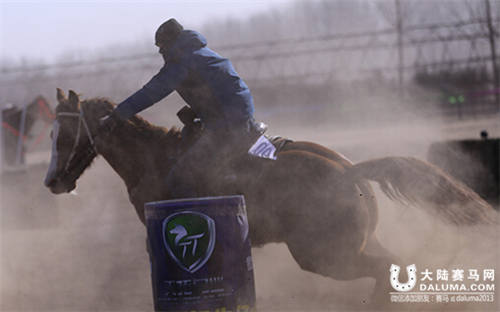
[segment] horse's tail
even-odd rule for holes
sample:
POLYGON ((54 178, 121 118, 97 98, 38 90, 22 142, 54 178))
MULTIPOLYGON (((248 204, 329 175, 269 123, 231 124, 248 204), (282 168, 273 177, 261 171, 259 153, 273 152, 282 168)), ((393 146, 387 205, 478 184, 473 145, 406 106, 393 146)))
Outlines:
POLYGON ((445 221, 457 225, 467 225, 495 223, 497 212, 476 193, 468 187, 451 177, 436 166, 412 157, 386 157, 358 163, 348 170, 346 174, 355 179, 366 179, 378 182, 382 190, 390 199, 409 204, 415 204, 431 213, 435 214, 445 221))

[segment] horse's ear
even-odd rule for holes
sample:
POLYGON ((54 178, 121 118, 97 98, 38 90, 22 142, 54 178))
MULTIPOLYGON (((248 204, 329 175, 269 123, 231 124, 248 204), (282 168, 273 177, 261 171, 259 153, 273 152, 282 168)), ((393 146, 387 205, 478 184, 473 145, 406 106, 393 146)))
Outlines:
POLYGON ((72 107, 76 109, 79 109, 79 101, 80 103, 79 96, 72 90, 70 90, 69 93, 69 102, 72 107))
POLYGON ((66 95, 65 97, 64 91, 59 88, 57 88, 57 98, 58 102, 62 102, 66 100, 66 95))

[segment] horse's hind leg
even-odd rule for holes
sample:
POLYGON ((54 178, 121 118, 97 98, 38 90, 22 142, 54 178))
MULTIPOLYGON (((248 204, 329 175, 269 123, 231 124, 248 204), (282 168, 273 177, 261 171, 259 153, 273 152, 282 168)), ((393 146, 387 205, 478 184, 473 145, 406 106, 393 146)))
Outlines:
POLYGON ((389 255, 374 255, 363 252, 348 251, 334 250, 335 255, 329 254, 319 254, 315 255, 304 252, 304 248, 298 246, 294 246, 293 242, 289 242, 288 245, 292 255, 302 269, 338 280, 345 281, 366 277, 371 277, 376 280, 375 287, 370 299, 360 294, 360 302, 365 302, 369 301, 374 305, 384 304, 388 302, 390 289, 389 274, 389 270, 392 263, 396 263, 396 259, 389 255))
POLYGON ((376 282, 372 293, 371 300, 372 304, 378 305, 382 305, 387 303, 389 299, 389 292, 393 291, 390 286, 389 271, 391 264, 398 263, 398 259, 389 254, 385 255, 380 254, 374 255, 363 252, 357 256, 358 259, 354 261, 353 265, 362 266, 368 266, 367 270, 364 272, 366 275, 374 278, 376 282))

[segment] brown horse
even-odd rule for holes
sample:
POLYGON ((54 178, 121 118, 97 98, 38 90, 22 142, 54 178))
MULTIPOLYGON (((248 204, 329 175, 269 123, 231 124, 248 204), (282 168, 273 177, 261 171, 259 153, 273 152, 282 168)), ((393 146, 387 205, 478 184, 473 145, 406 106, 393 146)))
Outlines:
MULTIPOLYGON (((388 270, 397 260, 380 245, 374 233, 378 219, 376 201, 368 180, 376 181, 391 199, 418 205, 456 225, 487 223, 491 221, 494 210, 473 191, 448 176, 439 169, 423 161, 406 157, 390 157, 367 161, 354 165, 339 154, 316 144, 307 142, 291 142, 279 153, 278 160, 253 159, 249 167, 253 168, 240 176, 235 191, 245 195, 250 226, 251 242, 255 246, 273 242, 285 242, 294 258, 302 269, 340 280, 351 280, 363 277, 372 277, 376 279, 376 301, 388 298, 388 270)), ((96 136, 99 118, 112 112, 114 105, 106 99, 93 99, 81 102, 74 92, 70 90, 68 99, 59 88, 53 136, 53 155, 45 183, 54 193, 68 192, 75 188, 77 180, 98 154, 102 155, 125 182, 130 198, 141 221, 144 222, 144 202, 169 199, 165 179, 176 157, 184 151, 180 133, 176 128, 168 130, 152 125, 138 116, 120 123, 112 134, 96 136)))

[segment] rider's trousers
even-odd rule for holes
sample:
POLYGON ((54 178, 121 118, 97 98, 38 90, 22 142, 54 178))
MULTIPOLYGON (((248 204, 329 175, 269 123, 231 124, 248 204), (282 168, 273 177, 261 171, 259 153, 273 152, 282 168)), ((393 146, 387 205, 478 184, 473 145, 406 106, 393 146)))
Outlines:
POLYGON ((230 164, 237 158, 245 154, 249 148, 248 132, 242 131, 241 133, 204 130, 199 139, 177 161, 169 173, 167 177, 168 194, 170 199, 227 195, 231 195, 230 183, 235 180, 236 173, 232 171, 230 164))

